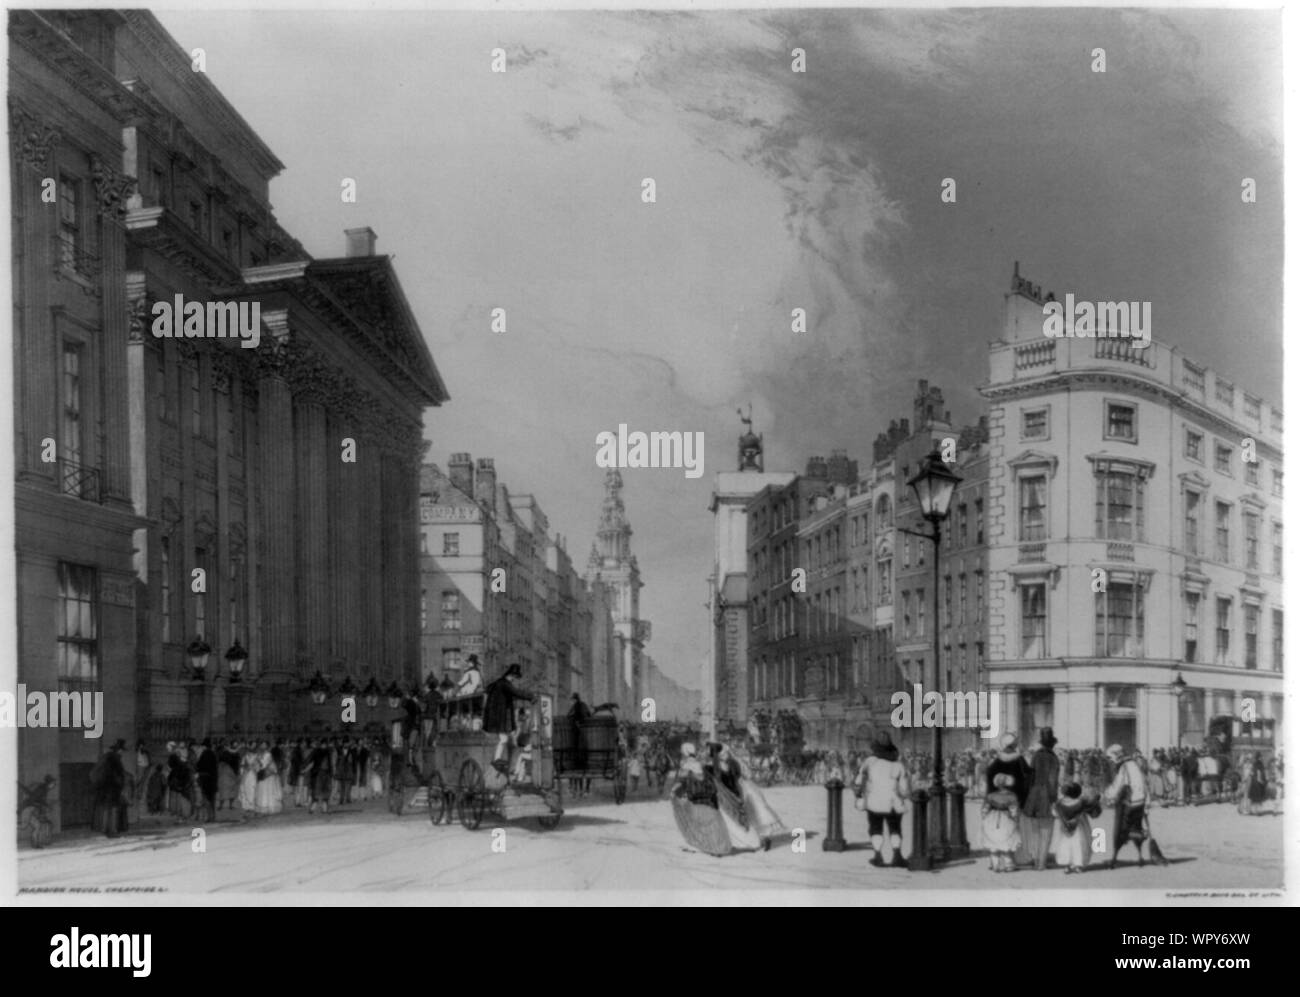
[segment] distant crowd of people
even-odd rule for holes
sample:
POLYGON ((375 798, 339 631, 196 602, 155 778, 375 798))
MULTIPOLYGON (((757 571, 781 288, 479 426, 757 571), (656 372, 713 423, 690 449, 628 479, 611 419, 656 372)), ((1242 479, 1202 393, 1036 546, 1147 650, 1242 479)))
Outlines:
POLYGON ((342 805, 384 795, 392 777, 393 754, 382 738, 334 736, 253 740, 231 739, 168 742, 156 753, 143 741, 137 742, 133 766, 126 763, 124 743, 119 741, 92 774, 98 808, 96 824, 112 835, 125 831, 126 813, 110 805, 111 801, 130 804, 138 817, 171 815, 175 823, 214 821, 221 810, 244 817, 277 814, 290 807, 326 812, 331 804, 342 805), (115 814, 110 826, 105 814, 115 814))

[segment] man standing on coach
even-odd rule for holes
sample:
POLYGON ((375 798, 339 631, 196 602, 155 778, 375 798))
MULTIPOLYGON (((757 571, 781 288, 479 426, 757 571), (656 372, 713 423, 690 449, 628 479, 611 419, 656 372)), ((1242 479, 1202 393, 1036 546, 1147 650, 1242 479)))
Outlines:
POLYGON ((487 685, 482 729, 486 732, 499 734, 492 766, 503 775, 509 775, 508 755, 511 738, 516 729, 515 700, 533 701, 533 695, 512 684, 511 678, 521 678, 522 670, 520 664, 512 663, 500 677, 487 685))

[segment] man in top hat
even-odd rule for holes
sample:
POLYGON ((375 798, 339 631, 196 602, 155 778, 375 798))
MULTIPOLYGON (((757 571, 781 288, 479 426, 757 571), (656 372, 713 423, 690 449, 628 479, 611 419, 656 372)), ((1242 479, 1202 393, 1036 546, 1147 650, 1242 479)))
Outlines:
POLYGON ((122 753, 126 747, 125 740, 117 739, 104 757, 97 789, 97 804, 104 817, 106 837, 114 838, 127 831, 128 805, 124 793, 126 785, 126 771, 122 759, 122 753))
POLYGON ((456 696, 465 697, 477 694, 484 690, 484 682, 477 654, 469 654, 465 670, 456 686, 456 696))
POLYGON ((482 728, 485 732, 499 734, 492 767, 503 775, 509 774, 509 762, 507 756, 511 739, 516 727, 515 701, 520 700, 532 701, 535 697, 512 683, 511 679, 522 678, 522 668, 518 663, 512 663, 501 676, 486 686, 486 698, 482 728))
POLYGON ((1116 768, 1116 774, 1106 792, 1106 798, 1115 804, 1113 844, 1114 849, 1109 865, 1110 870, 1115 868, 1119 850, 1125 844, 1131 840, 1137 850, 1139 867, 1145 865, 1140 846, 1147 835, 1145 825, 1147 795, 1146 777, 1136 757, 1136 752, 1126 753, 1119 744, 1111 744, 1106 753, 1116 768))

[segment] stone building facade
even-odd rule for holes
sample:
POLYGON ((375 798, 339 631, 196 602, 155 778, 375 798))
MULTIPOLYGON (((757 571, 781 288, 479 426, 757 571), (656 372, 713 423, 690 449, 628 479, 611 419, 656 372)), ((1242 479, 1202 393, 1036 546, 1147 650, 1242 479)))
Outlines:
MULTIPOLYGON (((104 691, 108 737, 151 742, 221 733, 266 736, 340 724, 337 697, 315 705, 306 686, 317 672, 334 692, 347 681, 413 679, 418 669, 417 503, 423 412, 449 397, 388 257, 375 254, 373 231, 350 230, 343 256, 315 260, 274 219, 267 186, 283 165, 150 13, 126 12, 14 12, 10 19, 15 212, 22 250, 16 258, 19 515, 35 517, 25 535, 45 549, 19 561, 23 659, 38 680, 104 691), (243 313, 257 324, 257 348, 181 323, 188 303, 210 321, 243 313), (36 173, 52 177, 62 201, 41 205, 36 173), (44 467, 31 443, 48 438, 60 443, 56 461, 44 467), (156 336, 167 310, 175 311, 177 337, 156 336), (191 668, 200 647, 208 648, 206 669, 191 668), (245 668, 237 678, 229 663, 245 653, 245 668)), ((25 775, 68 764, 88 769, 101 746, 27 737, 25 775)), ((82 770, 67 769, 60 817, 74 824, 88 816, 82 770)), ((379 724, 363 707, 359 722, 379 724)))
POLYGON ((1254 749, 1278 747, 1283 707, 1282 496, 1283 486, 1282 411, 1161 341, 1139 348, 1129 339, 1106 336, 1048 338, 1044 332, 1044 306, 1051 298, 1017 271, 1005 300, 1004 331, 989 349, 990 377, 983 391, 989 406, 989 680, 1004 698, 1003 713, 1026 731, 1049 725, 1069 747, 1120 745, 1150 750, 1180 743, 1198 746, 1216 732, 1254 749))

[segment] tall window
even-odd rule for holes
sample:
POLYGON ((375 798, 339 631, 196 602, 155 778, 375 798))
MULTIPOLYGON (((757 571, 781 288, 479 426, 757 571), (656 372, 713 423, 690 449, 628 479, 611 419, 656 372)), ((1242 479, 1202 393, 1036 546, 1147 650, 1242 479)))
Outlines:
POLYGON ((1274 469, 1272 473, 1272 495, 1280 497, 1283 495, 1283 471, 1274 469))
POLYGON ((1231 599, 1219 598, 1216 601, 1216 663, 1220 665, 1227 665, 1230 647, 1230 623, 1231 599))
POLYGON ((1046 409, 1036 409, 1022 411, 1022 439, 1045 439, 1048 435, 1048 413, 1046 409))
POLYGON ((1021 658, 1042 658, 1046 656, 1046 583, 1025 584, 1020 587, 1021 621, 1021 658))
POLYGON ((1231 465, 1233 452, 1232 448, 1221 443, 1216 442, 1215 447, 1215 470, 1220 473, 1227 475, 1231 475, 1231 465))
POLYGON ((974 504, 975 506, 975 544, 984 544, 984 503, 983 499, 976 499, 974 504))
POLYGON ((196 359, 189 372, 192 425, 192 433, 196 436, 201 436, 203 432, 201 382, 199 365, 196 359))
POLYGON ((204 592, 193 592, 194 624, 195 634, 202 638, 206 638, 206 589, 211 583, 208 561, 208 555, 206 549, 197 546, 194 551, 194 568, 203 568, 204 592))
POLYGON ((1257 487, 1259 483, 1259 466, 1258 461, 1246 461, 1244 475, 1246 483, 1257 487))
POLYGON ((892 603, 892 558, 883 558, 877 561, 878 591, 878 603, 884 605, 892 603))
POLYGON ((984 572, 978 570, 975 574, 975 596, 976 604, 975 608, 976 616, 976 620, 982 620, 984 613, 984 572))
POLYGON ((1221 502, 1215 502, 1215 557, 1217 561, 1226 562, 1230 561, 1230 525, 1231 505, 1221 502))
POLYGON ((942 626, 949 627, 952 625, 952 618, 953 586, 952 575, 944 576, 943 582, 944 586, 943 591, 943 617, 942 626))
POLYGON ((1199 493, 1188 491, 1184 493, 1184 541, 1186 553, 1199 556, 1200 511, 1201 505, 1201 497, 1199 493))
POLYGON ((1113 403, 1107 403, 1106 410, 1106 438, 1130 441, 1136 441, 1137 437, 1136 424, 1136 409, 1132 406, 1113 403))
POLYGON ((1185 456, 1189 459, 1203 463, 1204 459, 1204 439, 1203 434, 1195 432, 1191 430, 1185 430, 1185 456))
POLYGON ((911 638, 914 632, 913 627, 912 604, 911 592, 904 590, 901 594, 902 620, 902 630, 904 638, 911 638))
POLYGON ((1282 671, 1283 665, 1283 642, 1284 618, 1283 611, 1275 609, 1272 612, 1272 666, 1275 671, 1282 671))
POLYGON ((1272 528, 1272 573, 1279 576, 1283 575, 1283 525, 1279 522, 1274 522, 1272 528))
POLYGON ((957 542, 959 547, 963 548, 968 545, 968 508, 967 504, 963 503, 958 506, 958 512, 957 521, 958 525, 957 534, 957 542))
POLYGON ((1020 542, 1045 540, 1046 535, 1046 477, 1042 475, 1021 477, 1019 486, 1020 498, 1019 522, 1020 526, 1020 542))
POLYGON ((76 269, 80 260, 83 247, 83 238, 80 215, 81 187, 80 182, 65 174, 59 174, 58 184, 60 264, 67 269, 76 269))
POLYGON ((903 538, 903 562, 902 566, 909 569, 911 560, 911 537, 905 534, 903 538))
POLYGON ((916 594, 917 598, 917 636, 924 636, 926 632, 926 594, 925 589, 919 589, 916 594))
POLYGON ((1197 660, 1199 633, 1199 626, 1200 594, 1195 592, 1184 592, 1185 631, 1184 642, 1184 662, 1193 663, 1197 660))
POLYGON ((420 628, 421 632, 428 632, 428 609, 427 590, 422 588, 420 598, 420 628))
POLYGON ((460 593, 455 590, 444 590, 441 596, 442 629, 446 631, 461 630, 460 608, 460 593))
POLYGON ((1096 636, 1095 653, 1100 657, 1137 657, 1141 655, 1144 636, 1144 609, 1142 588, 1138 584, 1117 582, 1112 580, 1105 591, 1097 593, 1095 598, 1096 618, 1096 636))
POLYGON ((443 534, 443 556, 459 556, 460 546, 458 532, 447 532, 443 534))
POLYGON ((1247 604, 1244 608, 1245 664, 1246 669, 1256 669, 1258 665, 1257 651, 1258 647, 1258 624, 1259 610, 1257 606, 1247 604))
MULTIPOLYGON (((63 346, 61 446, 60 454, 63 461, 78 468, 83 462, 82 402, 82 382, 81 378, 82 354, 80 345, 66 342, 63 346)), ((65 474, 63 478, 64 490, 72 489, 80 495, 78 479, 65 474)))
POLYGON ((243 589, 244 567, 242 561, 231 557, 229 564, 228 592, 230 631, 230 638, 232 643, 239 640, 242 636, 243 616, 242 606, 243 602, 243 589))
POLYGON ((172 627, 173 606, 172 601, 172 589, 171 538, 163 535, 160 539, 160 571, 161 639, 164 644, 169 643, 173 640, 172 627))
POLYGON ((443 672, 444 676, 450 676, 454 679, 458 678, 462 668, 461 655, 460 649, 444 649, 443 654, 443 672))
POLYGON ((1245 565, 1248 570, 1258 570, 1259 522, 1259 517, 1257 513, 1246 511, 1243 515, 1245 560, 1245 565))
POLYGON ((1144 489, 1141 477, 1137 474, 1111 469, 1097 475, 1097 536, 1103 539, 1127 541, 1141 541, 1144 536, 1144 489))
POLYGON ((967 614, 967 574, 961 574, 959 580, 958 623, 962 625, 966 624, 967 614))
POLYGON ((99 682, 97 577, 95 567, 60 562, 57 567, 60 592, 60 611, 57 635, 58 675, 61 688, 79 689, 99 682))

